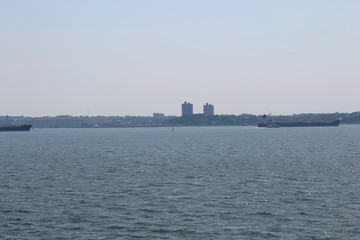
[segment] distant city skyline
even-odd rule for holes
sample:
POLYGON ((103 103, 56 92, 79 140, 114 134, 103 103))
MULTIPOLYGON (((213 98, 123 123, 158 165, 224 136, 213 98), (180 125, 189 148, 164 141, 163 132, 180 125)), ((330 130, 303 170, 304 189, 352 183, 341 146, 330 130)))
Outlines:
POLYGON ((203 103, 208 102, 216 106, 216 114, 261 114, 288 115, 302 113, 354 112, 360 110, 360 1, 354 0, 340 1, 336 0, 300 1, 279 0, 275 1, 261 0, 257 1, 221 0, 178 1, 148 0, 125 1, 117 0, 97 1, 87 0, 65 1, 30 0, 26 1, 0 1, 0 82, 1 86, 0 103, 0 115, 23 116, 55 116, 59 115, 88 116, 150 116, 154 113, 181 116, 179 105, 187 99, 194 105, 193 113, 203 113, 203 103))

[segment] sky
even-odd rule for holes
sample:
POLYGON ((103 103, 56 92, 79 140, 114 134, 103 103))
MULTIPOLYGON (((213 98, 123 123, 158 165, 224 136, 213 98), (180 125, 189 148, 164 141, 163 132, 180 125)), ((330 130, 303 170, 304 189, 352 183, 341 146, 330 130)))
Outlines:
POLYGON ((203 104, 208 103, 215 105, 215 114, 275 114, 352 112, 360 110, 360 1, 352 0, 182 0, 0 0, 0 115, 25 116, 89 115, 118 116, 150 116, 154 113, 163 113, 167 115, 181 115, 181 104, 185 101, 194 103, 194 113, 201 113, 203 104))

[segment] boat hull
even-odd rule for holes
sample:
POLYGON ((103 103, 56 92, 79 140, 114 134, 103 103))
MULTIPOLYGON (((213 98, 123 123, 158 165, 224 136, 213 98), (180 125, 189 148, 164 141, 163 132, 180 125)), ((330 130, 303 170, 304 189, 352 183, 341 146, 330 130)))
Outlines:
POLYGON ((335 121, 327 122, 268 122, 258 123, 258 127, 267 127, 275 124, 279 126, 280 127, 314 127, 333 126, 339 126, 340 122, 340 120, 333 120, 335 121))
POLYGON ((0 131, 30 131, 30 130, 32 126, 33 125, 24 125, 20 126, 8 126, 0 127, 0 131))

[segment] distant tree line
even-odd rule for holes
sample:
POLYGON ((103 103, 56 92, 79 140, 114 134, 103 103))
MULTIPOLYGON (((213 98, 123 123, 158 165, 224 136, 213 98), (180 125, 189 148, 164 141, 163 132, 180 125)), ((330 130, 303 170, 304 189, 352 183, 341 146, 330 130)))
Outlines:
POLYGON ((174 118, 164 121, 164 125, 193 126, 238 126, 255 125, 261 120, 260 116, 245 114, 237 116, 235 115, 220 115, 206 116, 202 114, 196 114, 174 118))
MULTIPOLYGON (((73 128, 114 127, 154 127, 177 126, 255 126, 260 122, 264 121, 263 115, 242 114, 240 115, 222 115, 206 116, 202 114, 196 114, 192 115, 179 117, 168 117, 130 116, 121 117, 117 116, 77 116, 79 117, 65 115, 53 117, 35 117, 13 116, 0 116, 0 125, 11 125, 32 124, 34 128, 73 128)), ((350 113, 331 113, 325 114, 319 113, 301 114, 285 115, 267 116, 266 120, 273 120, 278 122, 289 121, 329 121, 341 119, 341 124, 360 124, 360 111, 350 113)))
POLYGON ((302 114, 267 116, 265 120, 263 119, 263 115, 253 115, 249 114, 235 115, 222 115, 206 116, 202 114, 197 114, 169 119, 164 122, 165 125, 193 126, 239 126, 256 125, 260 122, 268 120, 273 120, 278 122, 295 121, 331 121, 341 119, 341 124, 360 124, 360 112, 355 112, 351 113, 330 113, 324 114, 320 113, 302 114))

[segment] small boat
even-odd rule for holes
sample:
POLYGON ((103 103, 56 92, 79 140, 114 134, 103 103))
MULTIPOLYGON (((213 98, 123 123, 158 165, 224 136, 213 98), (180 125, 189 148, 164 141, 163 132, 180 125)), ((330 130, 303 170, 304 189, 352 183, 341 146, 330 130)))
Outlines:
POLYGON ((32 126, 33 125, 22 125, 20 126, 0 126, 0 131, 30 131, 30 130, 32 126))

